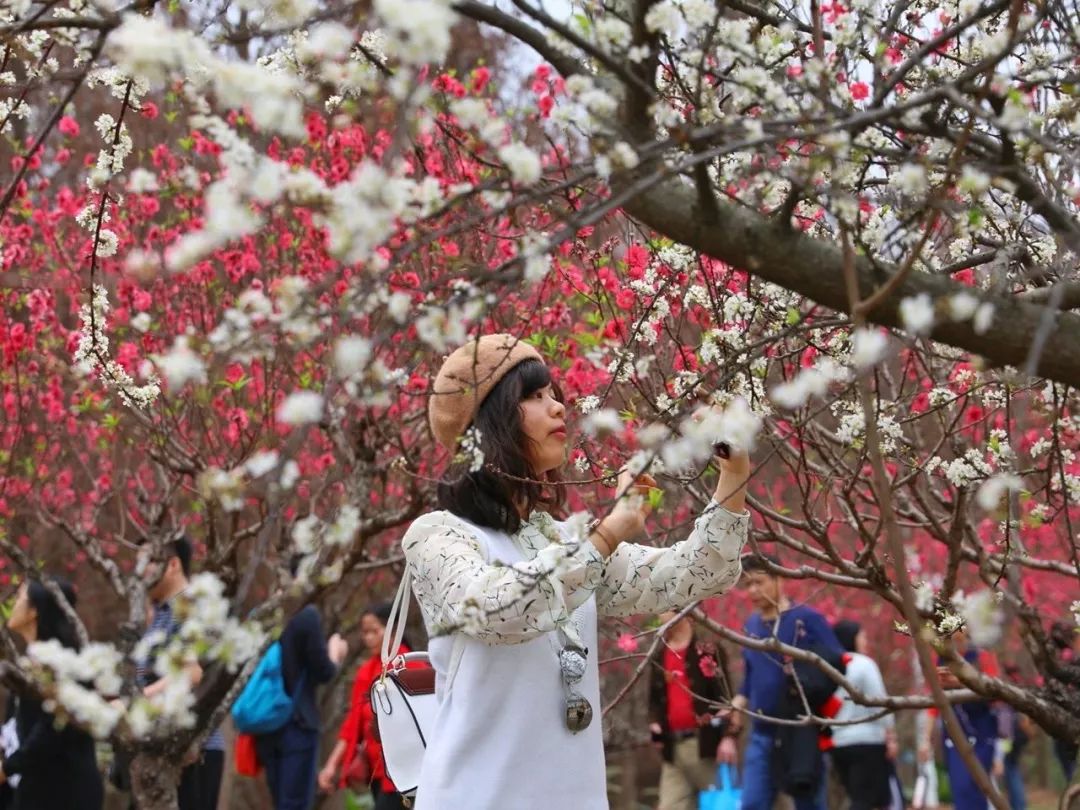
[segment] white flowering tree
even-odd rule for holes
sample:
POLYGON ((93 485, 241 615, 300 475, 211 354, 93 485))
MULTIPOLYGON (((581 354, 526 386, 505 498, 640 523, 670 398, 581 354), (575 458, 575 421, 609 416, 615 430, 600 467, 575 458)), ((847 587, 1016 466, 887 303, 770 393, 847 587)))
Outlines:
POLYGON ((439 467, 423 422, 426 381, 439 356, 476 331, 505 328, 537 342, 584 420, 572 506, 591 506, 595 483, 624 462, 653 468, 665 483, 666 516, 656 538, 675 537, 708 490, 699 479, 715 431, 746 444, 755 439, 754 542, 784 548, 784 574, 829 606, 864 604, 895 639, 909 639, 930 697, 896 696, 889 707, 937 704, 956 731, 933 661, 940 654, 969 691, 1016 705, 1057 736, 1080 739, 1079 673, 1057 654, 1044 614, 1075 623, 1080 469, 1073 450, 1080 364, 1076 64, 1080 13, 1070 2, 830 3, 765 0, 572 2, 558 13, 528 1, 378 0, 370 6, 292 0, 159 4, 149 0, 20 0, 0 10, 0 127, 9 153, 0 206, 5 306, 2 544, 14 569, 40 563, 20 537, 28 522, 94 568, 126 615, 125 638, 74 657, 54 648, 32 650, 33 667, 7 677, 51 696, 74 720, 139 751, 144 806, 167 807, 176 756, 221 718, 240 670, 276 625, 284 598, 311 599, 394 559, 381 537, 426 507, 439 467), (156 706, 136 701, 121 715, 102 696, 131 688, 130 656, 146 604, 141 574, 181 526, 199 537, 206 559, 184 636, 216 663, 196 694, 183 682, 183 645, 161 663, 177 684, 156 706), (467 20, 517 44, 507 66, 447 70, 454 26, 467 20), (957 658, 948 637, 960 624, 1029 671, 1028 686, 976 672, 957 658), (683 421, 698 398, 716 392, 729 412, 704 430, 683 421), (273 592, 281 561, 295 550, 308 560, 292 591, 273 592), (101 138, 90 155, 75 146, 82 129, 101 138), (537 56, 541 63, 519 87, 515 68, 537 56), (53 184, 61 167, 79 183, 53 184), (96 672, 94 689, 73 681, 96 672))

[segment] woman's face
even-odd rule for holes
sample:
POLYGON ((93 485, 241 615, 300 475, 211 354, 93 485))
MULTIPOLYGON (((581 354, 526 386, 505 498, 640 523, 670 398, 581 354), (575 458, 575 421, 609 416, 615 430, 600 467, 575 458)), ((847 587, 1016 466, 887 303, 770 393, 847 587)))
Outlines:
POLYGON ((23 583, 18 590, 15 603, 7 625, 10 630, 19 634, 25 639, 30 639, 28 634, 33 635, 37 617, 36 611, 30 603, 27 584, 23 583))
POLYGON ((855 652, 865 655, 869 655, 869 642, 865 630, 860 629, 855 638, 855 652))
POLYGON ((360 624, 360 633, 362 642, 365 648, 369 653, 373 654, 379 651, 382 645, 385 628, 379 618, 371 614, 364 614, 361 619, 360 624))
POLYGON ((565 406, 556 398, 554 388, 548 385, 525 397, 520 404, 520 413, 522 429, 527 439, 525 452, 531 467, 535 474, 542 475, 561 466, 566 457, 567 435, 565 420, 565 406))

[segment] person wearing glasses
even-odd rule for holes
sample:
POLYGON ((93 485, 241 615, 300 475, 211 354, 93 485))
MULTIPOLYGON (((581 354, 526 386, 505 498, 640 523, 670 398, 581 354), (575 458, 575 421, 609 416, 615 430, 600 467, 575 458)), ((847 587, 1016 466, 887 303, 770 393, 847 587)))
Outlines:
POLYGON ((565 496, 556 473, 567 457, 566 410, 547 364, 533 347, 509 335, 486 335, 453 352, 442 365, 431 390, 428 419, 437 441, 456 456, 438 491, 440 510, 419 517, 401 540, 428 632, 439 707, 424 757, 415 810, 442 810, 448 807, 601 810, 608 808, 597 665, 597 617, 677 610, 695 600, 725 592, 738 583, 749 518, 744 505, 744 487, 750 470, 747 454, 718 448, 721 476, 712 499, 685 540, 663 549, 628 542, 643 531, 648 509, 644 494, 656 482, 624 472, 619 479, 619 492, 628 492, 605 517, 590 524, 557 520, 565 496))

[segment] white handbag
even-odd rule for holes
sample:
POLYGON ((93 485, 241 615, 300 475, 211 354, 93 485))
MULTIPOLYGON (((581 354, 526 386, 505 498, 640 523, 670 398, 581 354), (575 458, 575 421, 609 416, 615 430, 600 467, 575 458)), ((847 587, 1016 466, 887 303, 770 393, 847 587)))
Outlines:
MULTIPOLYGON (((411 576, 407 566, 385 629, 381 654, 384 672, 371 686, 370 700, 382 748, 386 774, 401 795, 408 800, 414 799, 419 785, 424 754, 434 728, 438 705, 435 690, 435 674, 427 652, 413 652, 391 658, 391 650, 399 650, 404 634, 411 595, 411 576), (422 661, 429 665, 423 668, 407 668, 407 664, 422 661)), ((464 648, 461 635, 455 638, 446 686, 448 691, 464 648)))

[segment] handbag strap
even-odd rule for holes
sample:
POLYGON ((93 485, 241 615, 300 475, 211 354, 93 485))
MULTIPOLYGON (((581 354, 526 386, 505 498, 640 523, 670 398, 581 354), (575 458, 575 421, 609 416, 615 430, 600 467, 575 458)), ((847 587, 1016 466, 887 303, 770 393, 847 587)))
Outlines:
MULTIPOLYGON (((392 604, 382 642, 381 659, 384 678, 392 661, 396 658, 404 637, 411 598, 411 568, 406 562, 405 570, 392 604)), ((462 632, 455 633, 444 691, 448 693, 458 671, 465 647, 465 637, 462 632)), ((481 527, 473 527, 482 536, 481 553, 486 563, 488 560, 487 533, 481 527)))
POLYGON ((407 564, 392 605, 383 636, 381 654, 381 659, 384 675, 400 647, 403 640, 406 626, 411 598, 411 569, 407 564))

